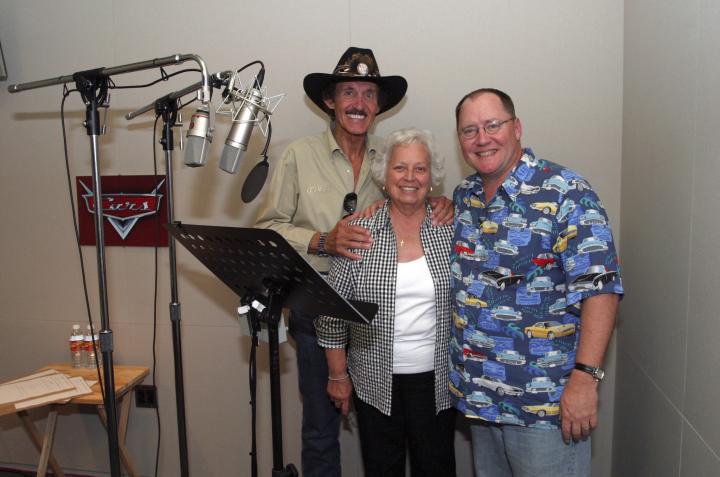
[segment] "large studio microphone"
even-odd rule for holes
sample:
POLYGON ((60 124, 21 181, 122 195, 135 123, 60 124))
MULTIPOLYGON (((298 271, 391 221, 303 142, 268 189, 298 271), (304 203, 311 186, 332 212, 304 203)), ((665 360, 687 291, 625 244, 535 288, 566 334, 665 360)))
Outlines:
POLYGON ((184 159, 184 162, 187 166, 194 167, 204 166, 207 160, 208 153, 212 139, 212 129, 210 125, 209 109, 207 105, 203 104, 197 108, 191 118, 187 136, 187 141, 184 159))
POLYGON ((254 125, 258 120, 258 113, 264 111, 263 102, 263 96, 259 89, 260 83, 256 82, 255 87, 249 88, 244 92, 236 90, 230 92, 225 101, 238 93, 242 96, 236 99, 242 102, 239 112, 234 118, 233 125, 225 142, 225 145, 221 157, 219 167, 225 171, 234 174, 237 170, 240 161, 241 161, 248 146, 254 125))

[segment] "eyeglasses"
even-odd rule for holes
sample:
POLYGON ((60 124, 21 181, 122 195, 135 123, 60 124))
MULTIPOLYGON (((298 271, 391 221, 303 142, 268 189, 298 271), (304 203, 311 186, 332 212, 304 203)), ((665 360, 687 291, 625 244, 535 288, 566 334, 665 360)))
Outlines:
POLYGON ((472 139, 476 137, 479 133, 480 129, 483 129, 487 135, 493 135, 497 133, 505 123, 515 120, 517 118, 513 117, 503 121, 499 121, 495 120, 481 126, 474 125, 470 126, 466 126, 459 131, 461 137, 466 140, 472 139))
POLYGON ((346 194, 343 200, 343 210, 345 213, 344 218, 354 213, 356 209, 357 205, 357 195, 355 192, 351 192, 346 194))

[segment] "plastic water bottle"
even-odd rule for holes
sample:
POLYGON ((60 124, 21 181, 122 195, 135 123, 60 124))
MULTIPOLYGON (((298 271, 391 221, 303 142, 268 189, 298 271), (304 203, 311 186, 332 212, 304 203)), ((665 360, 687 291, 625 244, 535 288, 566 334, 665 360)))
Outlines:
POLYGON ((84 337, 81 330, 79 324, 74 324, 72 328, 72 333, 69 340, 71 359, 71 363, 73 368, 79 368, 83 366, 83 343, 84 337))
POLYGON ((91 326, 87 324, 86 331, 84 336, 83 347, 84 366, 88 368, 96 368, 96 355, 97 351, 98 335, 93 336, 91 326))

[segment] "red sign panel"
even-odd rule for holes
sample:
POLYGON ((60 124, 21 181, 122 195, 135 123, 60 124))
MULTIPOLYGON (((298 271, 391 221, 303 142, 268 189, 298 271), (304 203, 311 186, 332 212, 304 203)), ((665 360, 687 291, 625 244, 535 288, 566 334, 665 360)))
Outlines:
MULTIPOLYGON (((137 246, 168 246, 168 232, 161 226, 167 222, 166 191, 165 175, 136 175, 134 176, 105 176, 101 177, 102 199, 101 204, 103 220, 104 245, 137 246)), ((79 228, 81 245, 95 245, 95 231, 94 216, 95 198, 91 176, 76 176, 79 228)))

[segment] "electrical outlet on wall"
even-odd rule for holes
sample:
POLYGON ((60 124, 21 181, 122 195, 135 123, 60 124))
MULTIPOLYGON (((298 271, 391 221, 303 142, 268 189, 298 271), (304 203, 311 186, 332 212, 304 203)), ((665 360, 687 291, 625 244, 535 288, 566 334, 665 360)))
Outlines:
POLYGON ((157 398, 156 387, 152 385, 139 385, 135 387, 135 399, 136 407, 157 408, 157 398))

